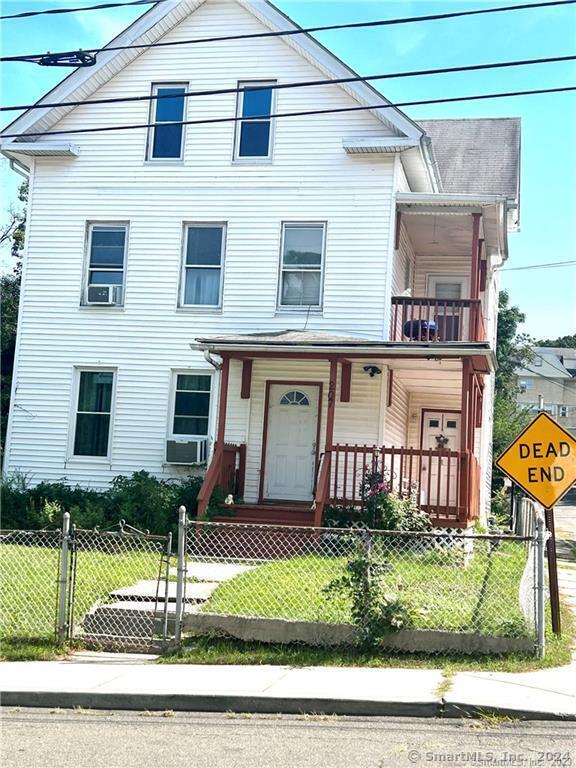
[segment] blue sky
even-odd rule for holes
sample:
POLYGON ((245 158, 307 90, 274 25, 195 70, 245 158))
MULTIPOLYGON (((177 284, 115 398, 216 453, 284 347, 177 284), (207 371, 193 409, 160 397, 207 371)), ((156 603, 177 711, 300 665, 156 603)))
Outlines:
MULTIPOLYGON (((521 233, 511 236, 509 268, 576 259, 576 94, 536 96, 406 109, 411 118, 480 117, 518 116, 522 118, 521 233)), ((381 28, 320 33, 318 39, 360 73, 368 74, 570 54, 576 53, 576 5, 381 28)), ((143 11, 133 7, 2 22, 2 55, 102 46, 143 11)), ((497 91, 576 85, 576 65, 569 63, 387 81, 375 85, 392 101, 404 101, 497 91)), ((539 338, 576 332, 576 266, 562 268, 503 272, 502 285, 528 317, 523 330, 539 338)), ((364 2, 297 0, 279 0, 276 4, 302 26, 397 17, 512 4, 512 0, 458 0, 405 0, 364 2)), ((33 102, 71 70, 46 69, 30 64, 3 64, 1 83, 3 104, 33 102)), ((47 7, 93 4, 94 0, 3 0, 2 14, 47 7)), ((19 178, 2 165, 3 213, 14 199, 19 178)))

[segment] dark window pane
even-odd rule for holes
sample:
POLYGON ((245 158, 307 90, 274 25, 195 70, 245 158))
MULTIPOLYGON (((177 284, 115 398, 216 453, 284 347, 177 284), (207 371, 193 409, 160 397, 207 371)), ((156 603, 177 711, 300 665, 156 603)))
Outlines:
POLYGON ((106 456, 108 452, 108 443, 110 415, 88 414, 79 413, 77 416, 75 440, 74 445, 74 455, 81 456, 106 456))
POLYGON ((284 243, 284 266, 305 266, 318 267, 321 263, 323 232, 323 227, 285 227, 284 243))
POLYGON ((111 403, 113 379, 114 374, 111 372, 90 372, 82 371, 80 377, 78 408, 78 412, 92 412, 109 413, 111 409, 111 403))
POLYGON ((270 114, 272 97, 272 89, 268 87, 248 89, 243 93, 242 114, 243 117, 267 116, 270 114))
POLYGON ((190 417, 181 417, 177 416, 174 418, 173 429, 173 434, 178 435, 190 435, 207 436, 208 432, 208 418, 190 417))
POLYGON ((175 416, 198 416, 207 417, 209 412, 210 394, 198 392, 177 392, 175 403, 175 416))
POLYGON ((187 265, 220 265, 223 232, 222 227, 188 227, 186 262, 187 265))
POLYGON ((185 279, 184 304, 188 305, 198 305, 217 306, 219 302, 220 274, 220 269, 208 268, 187 268, 185 279))
POLYGON ((154 133, 152 153, 152 158, 180 158, 181 154, 182 135, 183 125, 168 125, 164 126, 160 125, 154 129, 154 133))
POLYGON ((287 272, 283 273, 281 303, 284 305, 294 306, 305 305, 318 306, 320 302, 320 272, 305 272, 287 272))
POLYGON ((270 122, 256 122, 252 123, 241 123, 241 131, 239 153, 239 157, 267 157, 269 153, 269 146, 270 126, 270 122))
POLYGON ((122 285, 123 281, 123 272, 119 271, 109 272, 95 271, 91 270, 89 276, 89 285, 122 285))
POLYGON ((126 234, 125 230, 93 228, 91 239, 90 267, 122 267, 124 259, 125 238, 126 234))
POLYGON ((176 389, 179 390, 205 391, 209 392, 211 387, 211 377, 206 375, 184 374, 179 374, 177 377, 177 384, 176 389))
POLYGON ((173 98, 163 98, 156 100, 156 122, 165 122, 182 120, 184 112, 184 98, 182 94, 186 91, 182 86, 175 88, 157 88, 157 95, 161 96, 173 94, 173 98))

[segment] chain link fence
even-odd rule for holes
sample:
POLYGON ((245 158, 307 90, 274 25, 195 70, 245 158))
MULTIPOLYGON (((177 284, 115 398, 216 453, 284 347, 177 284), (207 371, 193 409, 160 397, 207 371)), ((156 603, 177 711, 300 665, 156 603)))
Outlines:
POLYGON ((71 544, 71 578, 69 624, 69 637, 92 645, 105 644, 108 648, 116 644, 124 646, 146 646, 165 640, 168 634, 170 618, 174 624, 175 594, 175 583, 170 581, 171 536, 153 536, 123 527, 118 531, 74 530, 71 544), (173 602, 170 612, 170 597, 173 602))
POLYGON ((530 537, 444 533, 415 533, 357 529, 316 529, 300 527, 247 525, 220 523, 190 523, 187 538, 187 573, 212 584, 210 594, 197 610, 202 614, 354 626, 359 638, 377 638, 399 630, 429 630, 502 638, 535 638, 536 594, 536 546, 530 537))
POLYGON ((424 651, 453 651, 459 645, 453 638, 476 638, 468 649, 506 650, 501 641, 517 641, 516 648, 544 650, 544 522, 539 519, 537 530, 532 536, 483 535, 449 532, 389 532, 377 530, 190 522, 181 508, 176 561, 170 536, 153 536, 121 524, 116 531, 71 530, 66 515, 62 531, 0 531, 0 573, 3 585, 0 604, 0 638, 79 640, 90 646, 127 647, 143 650, 180 642, 182 634, 211 634, 210 628, 238 637, 231 628, 251 622, 257 633, 243 639, 335 645, 341 642, 368 642, 390 647, 393 638, 399 650, 415 650, 421 640, 404 648, 398 637, 427 637, 424 651), (435 646, 428 641, 436 634, 435 646))
POLYGON ((29 639, 53 639, 56 630, 57 614, 59 566, 62 541, 62 533, 57 530, 38 530, 34 531, 6 530, 0 532, 0 638, 29 639))
POLYGON ((71 529, 66 514, 62 531, 0 531, 0 577, 2 581, 0 596, 0 638, 6 640, 79 640, 90 646, 147 648, 162 645, 174 631, 176 579, 170 572, 171 558, 171 536, 153 536, 121 524, 113 531, 71 529))

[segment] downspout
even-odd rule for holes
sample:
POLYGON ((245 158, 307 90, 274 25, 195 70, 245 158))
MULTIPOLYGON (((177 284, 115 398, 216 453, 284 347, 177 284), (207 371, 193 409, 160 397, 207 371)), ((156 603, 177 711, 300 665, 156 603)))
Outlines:
POLYGON ((9 165, 10 169, 20 175, 28 181, 30 175, 29 170, 26 166, 19 161, 13 158, 9 158, 9 165))
POLYGON ((429 136, 423 133, 420 140, 422 153, 424 157, 426 165, 429 171, 430 180, 433 192, 439 193, 443 191, 441 177, 436 158, 432 146, 432 142, 429 136))
POLYGON ((206 349, 203 353, 205 360, 211 365, 219 372, 222 368, 222 362, 219 362, 211 356, 210 350, 206 349))

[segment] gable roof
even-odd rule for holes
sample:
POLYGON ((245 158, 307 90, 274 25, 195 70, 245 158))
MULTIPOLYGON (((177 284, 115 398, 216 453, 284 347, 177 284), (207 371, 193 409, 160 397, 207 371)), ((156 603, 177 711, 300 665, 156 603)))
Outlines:
POLYGON ((505 196, 511 202, 519 202, 520 125, 520 118, 475 118, 471 119, 441 119, 419 120, 419 124, 430 138, 445 193, 490 194, 505 196))
MULTIPOLYGON (((163 0, 145 13, 105 46, 98 55, 97 62, 93 67, 76 69, 36 103, 88 99, 94 92, 146 50, 106 51, 108 47, 156 42, 208 0, 163 0)), ((337 85, 361 104, 382 104, 385 110, 374 109, 369 111, 395 135, 413 138, 419 141, 423 135, 423 130, 399 109, 389 107, 390 103, 383 95, 365 81, 337 85)), ((307 33, 280 38, 287 44, 308 60, 329 78, 358 77, 356 73, 320 43, 307 33)), ((45 131, 49 130, 74 107, 29 110, 5 127, 1 133, 45 131)), ((302 28, 267 0, 236 0, 236 2, 252 14, 271 31, 284 31, 302 28)))

